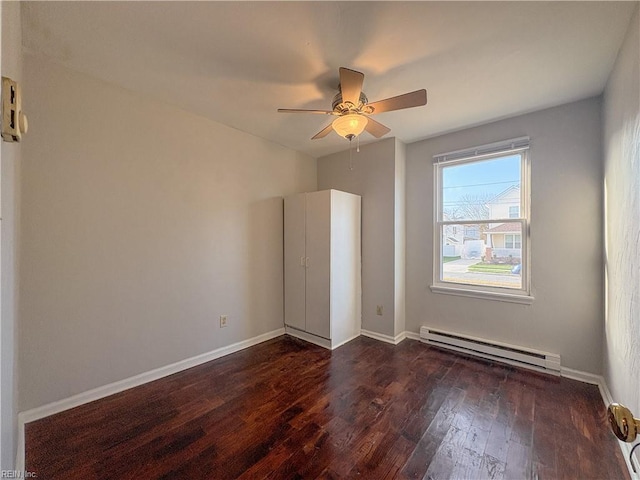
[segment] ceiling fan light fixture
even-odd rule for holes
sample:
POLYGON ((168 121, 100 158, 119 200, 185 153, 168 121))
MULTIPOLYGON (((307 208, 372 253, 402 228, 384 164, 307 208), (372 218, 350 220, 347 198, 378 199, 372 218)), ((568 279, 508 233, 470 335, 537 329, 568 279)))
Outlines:
POLYGON ((362 90, 364 74, 341 66, 339 70, 340 77, 339 90, 333 99, 332 110, 286 109, 278 109, 278 112, 287 113, 308 113, 332 115, 337 117, 331 124, 327 125, 319 132, 310 139, 314 140, 326 137, 333 130, 341 136, 350 141, 357 137, 365 130, 376 138, 380 138, 390 132, 389 128, 368 117, 369 115, 426 105, 427 101, 426 89, 422 89, 370 103, 362 90))
POLYGON ((332 123, 333 129, 341 136, 345 138, 349 138, 349 136, 356 137, 363 132, 368 122, 367 116, 353 113, 337 117, 332 123))

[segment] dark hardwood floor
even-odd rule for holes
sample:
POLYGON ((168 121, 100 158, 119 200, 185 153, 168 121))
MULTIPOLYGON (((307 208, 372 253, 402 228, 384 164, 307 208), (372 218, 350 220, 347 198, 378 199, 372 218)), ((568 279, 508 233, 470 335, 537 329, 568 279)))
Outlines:
POLYGON ((371 479, 412 478, 445 479, 629 479, 620 450, 606 424, 605 410, 597 387, 458 355, 407 339, 397 347, 361 337, 332 352, 288 337, 281 337, 163 379, 26 425, 26 465, 40 480, 67 479, 221 479, 356 478, 371 479))

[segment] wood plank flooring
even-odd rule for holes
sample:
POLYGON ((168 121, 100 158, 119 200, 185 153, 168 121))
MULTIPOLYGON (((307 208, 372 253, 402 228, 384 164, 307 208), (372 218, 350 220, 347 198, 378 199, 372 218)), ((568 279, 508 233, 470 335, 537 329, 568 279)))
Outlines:
POLYGON ((333 352, 284 336, 197 367, 26 425, 26 465, 40 480, 71 479, 326 479, 349 478, 374 479, 629 479, 620 450, 606 423, 605 412, 597 387, 459 355, 408 340, 395 347, 362 336, 333 352))

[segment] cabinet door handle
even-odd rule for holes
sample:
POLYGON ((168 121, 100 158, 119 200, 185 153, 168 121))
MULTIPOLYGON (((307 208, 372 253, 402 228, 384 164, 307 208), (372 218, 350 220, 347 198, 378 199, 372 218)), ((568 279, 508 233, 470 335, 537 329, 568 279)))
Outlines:
POLYGON ((305 267, 306 267, 305 261, 305 257, 303 256, 301 257, 300 258, 300 266, 305 267))
POLYGON ((305 260, 305 267, 308 268, 310 263, 309 259, 310 261, 309 257, 306 257, 305 260))

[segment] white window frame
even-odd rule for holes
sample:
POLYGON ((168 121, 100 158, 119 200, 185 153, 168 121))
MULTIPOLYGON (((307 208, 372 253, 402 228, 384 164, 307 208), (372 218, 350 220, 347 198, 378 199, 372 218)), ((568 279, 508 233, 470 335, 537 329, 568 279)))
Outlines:
POLYGON ((441 154, 434 156, 434 206, 433 281, 430 288, 434 293, 454 295, 524 304, 532 304, 534 299, 530 291, 531 282, 530 227, 530 172, 529 137, 522 137, 477 147, 441 154), (519 218, 491 219, 490 223, 520 223, 522 256, 521 263, 521 289, 516 289, 446 282, 442 280, 442 235, 445 225, 476 224, 485 224, 487 220, 446 221, 443 217, 442 174, 444 167, 503 157, 516 154, 521 155, 520 193, 521 197, 519 218))

